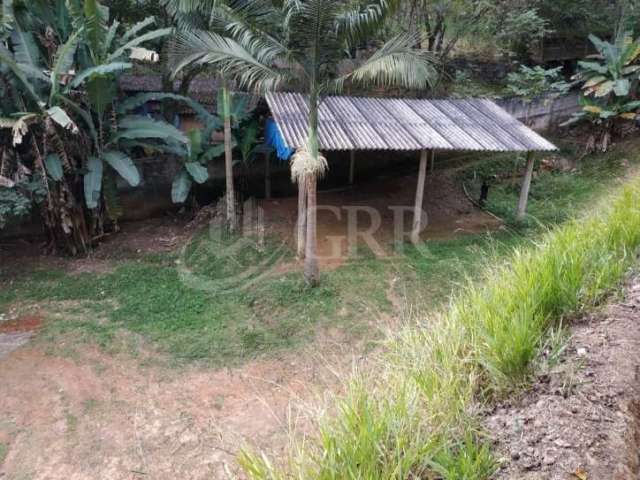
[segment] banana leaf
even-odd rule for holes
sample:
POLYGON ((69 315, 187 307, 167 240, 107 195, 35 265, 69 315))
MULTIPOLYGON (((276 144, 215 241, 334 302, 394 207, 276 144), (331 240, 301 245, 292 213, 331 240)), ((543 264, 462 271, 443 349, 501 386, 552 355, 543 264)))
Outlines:
POLYGON ((140 185, 140 173, 130 157, 119 151, 107 151, 103 153, 102 157, 113 169, 117 171, 120 176, 128 182, 130 186, 134 187, 140 185))
POLYGON ((185 169, 182 169, 175 178, 172 184, 172 189, 171 193, 172 197, 172 201, 175 203, 184 203, 187 198, 192 186, 192 181, 190 176, 185 169))

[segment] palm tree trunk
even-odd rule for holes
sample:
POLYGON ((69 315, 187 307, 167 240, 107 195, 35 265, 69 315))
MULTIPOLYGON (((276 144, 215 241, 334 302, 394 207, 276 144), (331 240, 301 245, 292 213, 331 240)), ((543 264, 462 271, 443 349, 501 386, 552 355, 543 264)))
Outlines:
MULTIPOLYGON (((317 240, 316 236, 317 230, 316 200, 317 184, 317 173, 315 172, 305 177, 305 189, 307 193, 306 239, 304 275, 306 281, 309 286, 314 287, 318 285, 320 281, 317 254, 317 240)), ((309 115, 308 150, 313 159, 318 163, 319 150, 318 131, 318 111, 319 95, 316 86, 312 86, 310 94, 309 115)))
POLYGON ((311 287, 315 287, 319 285, 320 281, 319 269, 317 257, 317 215, 316 200, 317 178, 315 174, 311 174, 305 181, 305 189, 307 192, 306 250, 305 254, 304 277, 307 284, 311 287))
POLYGON ((306 208, 307 206, 307 193, 306 178, 300 178, 298 181, 298 207, 297 230, 297 256, 299 260, 304 259, 305 255, 306 220, 307 212, 306 208))
POLYGON ((223 96, 224 130, 225 169, 226 187, 226 219, 229 230, 233 232, 236 230, 237 224, 233 171, 232 143, 231 126, 231 99, 229 90, 225 80, 223 80, 223 96))

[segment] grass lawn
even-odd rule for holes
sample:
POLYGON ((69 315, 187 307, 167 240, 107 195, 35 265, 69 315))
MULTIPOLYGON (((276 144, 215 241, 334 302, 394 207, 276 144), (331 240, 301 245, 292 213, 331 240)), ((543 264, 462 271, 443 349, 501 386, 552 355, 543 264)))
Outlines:
MULTIPOLYGON (((523 224, 515 223, 512 215, 520 188, 507 179, 491 187, 488 208, 506 220, 508 228, 490 235, 471 235, 445 241, 432 241, 418 247, 407 248, 404 254, 391 260, 380 261, 371 256, 325 273, 318 289, 306 289, 298 272, 259 277, 247 288, 219 291, 214 288, 192 289, 184 279, 185 269, 199 281, 216 285, 226 282, 253 265, 292 255, 291 251, 276 251, 282 247, 268 241, 262 249, 244 248, 231 258, 219 254, 234 244, 233 238, 210 239, 204 233, 195 237, 184 251, 158 255, 146 255, 118 263, 114 270, 104 273, 70 274, 61 269, 37 268, 17 275, 0 285, 0 312, 41 303, 48 310, 59 313, 56 321, 48 323, 42 335, 54 343, 63 337, 96 342, 106 349, 123 347, 120 333, 133 332, 178 363, 197 361, 213 365, 229 365, 260 354, 294 346, 311 339, 323 329, 338 328, 350 337, 375 341, 377 329, 373 327, 377 316, 393 314, 395 300, 427 310, 440 307, 465 279, 481 277, 488 264, 496 263, 514 247, 535 239, 538 232, 586 210, 625 172, 625 164, 635 164, 638 160, 631 144, 624 144, 612 153, 585 158, 575 171, 563 173, 541 173, 534 178, 530 206, 531 217, 523 224)), ((477 166, 460 169, 460 178, 473 190, 479 188, 478 178, 514 168, 512 157, 498 156, 477 166)), ((134 355, 135 345, 124 343, 134 355)))

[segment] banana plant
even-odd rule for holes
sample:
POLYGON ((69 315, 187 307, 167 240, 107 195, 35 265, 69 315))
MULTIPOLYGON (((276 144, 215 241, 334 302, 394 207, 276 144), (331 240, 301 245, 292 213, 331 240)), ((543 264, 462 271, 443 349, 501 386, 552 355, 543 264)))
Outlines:
POLYGON ((589 38, 599 53, 586 60, 578 63, 579 71, 572 79, 581 84, 582 94, 580 102, 582 109, 563 125, 570 125, 586 120, 597 126, 598 141, 593 135, 587 146, 587 150, 598 148, 606 152, 618 120, 637 121, 640 104, 637 97, 640 80, 640 40, 635 40, 629 32, 620 32, 613 43, 604 41, 593 35, 589 38))
MULTIPOLYGON (((15 18, 32 27, 39 26, 44 30, 28 30, 17 20, 12 21, 9 28, 3 28, 4 37, 0 37, 0 88, 10 102, 2 102, 0 127, 10 128, 14 145, 29 141, 36 171, 46 188, 45 220, 53 242, 73 254, 88 250, 92 237, 101 235, 104 213, 115 223, 115 177, 120 176, 133 187, 140 183, 140 175, 128 152, 138 144, 142 143, 162 149, 171 149, 187 154, 189 146, 188 137, 166 122, 132 115, 132 106, 119 109, 115 107, 117 76, 132 67, 131 56, 154 58, 142 51, 149 42, 170 34, 171 29, 149 30, 154 24, 154 19, 147 19, 128 29, 123 29, 117 21, 109 23, 109 11, 95 0, 53 0, 61 11, 50 25, 42 24, 43 18, 25 17, 25 10, 16 12, 15 18), (87 228, 81 198, 83 192, 86 206, 92 213, 94 228, 87 228), (78 176, 82 181, 76 186, 78 176)), ((35 2, 42 7, 48 2, 35 2)))
POLYGON ((172 199, 174 203, 184 203, 188 197, 194 182, 201 184, 205 183, 209 178, 209 173, 207 168, 207 164, 224 153, 225 144, 207 142, 202 130, 198 129, 193 129, 188 132, 189 144, 189 153, 185 160, 181 169, 176 176, 172 184, 172 199))

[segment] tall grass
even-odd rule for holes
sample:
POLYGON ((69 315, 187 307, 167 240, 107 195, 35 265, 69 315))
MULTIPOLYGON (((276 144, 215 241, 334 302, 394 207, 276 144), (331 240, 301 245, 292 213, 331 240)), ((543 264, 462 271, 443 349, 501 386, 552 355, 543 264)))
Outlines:
POLYGON ((377 480, 382 479, 487 479, 495 472, 496 465, 478 427, 477 407, 489 399, 502 395, 526 382, 545 342, 545 336, 566 317, 598 303, 618 285, 635 259, 640 242, 640 180, 633 179, 596 212, 572 221, 547 234, 534 246, 516 249, 508 262, 491 270, 485 282, 468 284, 446 310, 437 317, 405 329, 390 340, 381 358, 363 373, 358 374, 348 381, 345 392, 335 400, 335 407, 317 419, 317 436, 295 444, 288 459, 272 463, 265 456, 244 452, 239 461, 249 476, 255 479, 377 480))

